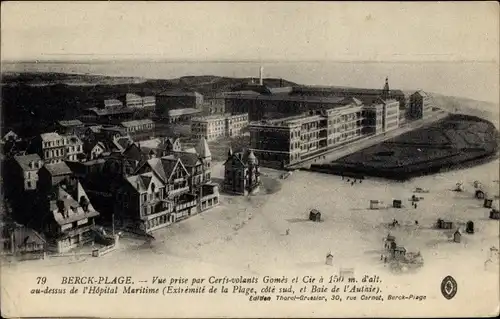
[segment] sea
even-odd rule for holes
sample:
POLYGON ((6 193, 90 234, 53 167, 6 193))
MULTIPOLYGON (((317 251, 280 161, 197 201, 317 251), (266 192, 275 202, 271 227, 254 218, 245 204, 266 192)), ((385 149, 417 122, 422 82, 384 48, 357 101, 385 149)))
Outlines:
POLYGON ((2 72, 53 72, 128 77, 137 77, 151 79, 171 79, 184 76, 211 75, 233 77, 259 77, 260 66, 264 69, 264 77, 285 79, 299 84, 372 88, 382 88, 387 76, 391 88, 409 92, 419 89, 429 92, 452 96, 463 97, 475 100, 489 102, 499 105, 499 67, 497 62, 389 62, 299 61, 294 62, 284 61, 261 62, 231 61, 179 61, 135 60, 108 60, 64 61, 2 62, 2 72))

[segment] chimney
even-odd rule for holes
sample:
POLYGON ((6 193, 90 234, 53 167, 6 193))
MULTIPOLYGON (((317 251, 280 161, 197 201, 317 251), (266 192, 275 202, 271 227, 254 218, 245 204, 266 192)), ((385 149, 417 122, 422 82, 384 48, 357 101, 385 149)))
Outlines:
POLYGON ((263 73, 264 69, 261 65, 260 69, 259 80, 259 84, 262 85, 263 85, 263 73))

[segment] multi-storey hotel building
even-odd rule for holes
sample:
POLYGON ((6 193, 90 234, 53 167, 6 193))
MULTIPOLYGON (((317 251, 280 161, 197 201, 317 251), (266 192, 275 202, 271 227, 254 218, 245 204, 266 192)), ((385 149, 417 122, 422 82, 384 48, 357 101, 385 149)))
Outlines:
POLYGON ((242 130, 248 126, 248 114, 243 114, 234 114, 212 115, 201 117, 196 117, 191 120, 191 131, 194 138, 204 138, 210 141, 225 136, 229 137, 241 135, 242 130))
POLYGON ((319 155, 334 147, 357 139, 362 137, 363 115, 363 106, 361 102, 353 98, 351 104, 330 109, 313 111, 308 115, 302 115, 250 123, 249 127, 251 148, 259 159, 263 166, 285 167, 319 155))

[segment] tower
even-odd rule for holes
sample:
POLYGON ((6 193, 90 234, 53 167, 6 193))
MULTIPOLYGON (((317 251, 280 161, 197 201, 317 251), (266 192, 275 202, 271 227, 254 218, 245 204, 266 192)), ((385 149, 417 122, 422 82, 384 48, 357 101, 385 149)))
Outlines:
POLYGON ((211 162, 211 153, 209 149, 208 143, 204 137, 202 137, 199 142, 195 149, 198 155, 202 160, 203 161, 204 181, 209 181, 211 176, 210 172, 211 162))
POLYGON ((264 69, 261 65, 259 75, 259 85, 261 85, 262 87, 263 83, 263 73, 264 69))
POLYGON ((390 90, 388 81, 388 77, 386 77, 385 84, 382 93, 382 99, 386 100, 390 98, 390 90))
POLYGON ((248 170, 248 189, 251 194, 253 192, 258 188, 259 184, 258 160, 255 155, 251 149, 248 154, 247 160, 248 170))

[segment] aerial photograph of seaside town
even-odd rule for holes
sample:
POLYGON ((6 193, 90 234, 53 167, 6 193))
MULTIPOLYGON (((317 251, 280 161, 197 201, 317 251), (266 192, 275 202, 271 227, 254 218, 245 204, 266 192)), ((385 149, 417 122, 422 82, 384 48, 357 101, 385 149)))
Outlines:
MULTIPOLYGON (((479 308, 498 298, 499 237, 499 101, 437 91, 418 78, 433 69, 450 70, 451 66, 430 63, 416 72, 408 65, 359 64, 351 69, 345 64, 308 62, 293 64, 260 61, 243 63, 112 61, 101 60, 7 61, 2 63, 1 90, 2 125, 1 130, 2 280, 22 280, 22 274, 44 269, 56 273, 91 272, 96 269, 123 271, 140 268, 163 274, 186 274, 202 267, 203 271, 236 275, 297 272, 318 274, 375 272, 411 292, 438 290, 442 278, 451 273, 464 290, 472 290, 484 299, 477 301, 479 308), (316 74, 323 76, 329 72, 344 75, 321 81, 307 81, 316 74), (351 76, 364 81, 341 83, 351 76), (432 287, 420 278, 427 278, 436 284, 432 287)), ((483 66, 463 64, 456 68, 476 71, 480 79, 483 66)))

